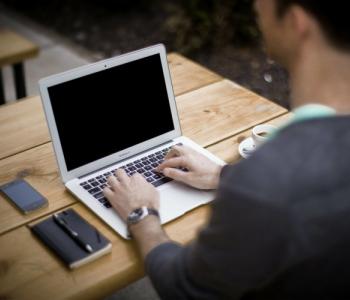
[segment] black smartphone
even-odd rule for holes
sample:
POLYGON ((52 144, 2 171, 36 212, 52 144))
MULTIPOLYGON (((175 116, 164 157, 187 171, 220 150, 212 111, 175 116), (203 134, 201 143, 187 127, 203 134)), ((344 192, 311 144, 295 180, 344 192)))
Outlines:
POLYGON ((47 206, 48 202, 46 198, 42 195, 35 189, 29 183, 22 179, 18 179, 4 185, 0 187, 0 189, 7 198, 19 208, 22 212, 26 214, 43 207, 47 206))

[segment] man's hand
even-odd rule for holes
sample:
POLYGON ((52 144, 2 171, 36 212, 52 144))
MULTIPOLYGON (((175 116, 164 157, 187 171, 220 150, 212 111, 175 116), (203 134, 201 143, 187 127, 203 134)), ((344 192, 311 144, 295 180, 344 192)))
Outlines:
POLYGON ((169 151, 165 158, 165 160, 162 164, 158 166, 157 171, 162 172, 166 176, 178 181, 180 181, 194 187, 201 189, 217 189, 219 181, 219 178, 222 167, 196 151, 188 147, 176 145, 169 151), (187 168, 186 172, 177 168, 187 168))
POLYGON ((145 206, 150 208, 159 209, 159 193, 151 184, 147 182, 141 174, 137 173, 130 177, 126 173, 123 169, 118 169, 115 175, 118 177, 113 176, 108 177, 108 181, 110 188, 106 187, 103 191, 104 195, 110 202, 113 207, 124 221, 126 221, 129 214, 135 209, 145 206))
MULTIPOLYGON (((135 209, 145 206, 150 208, 159 209, 159 195, 157 190, 149 183, 145 180, 143 176, 137 173, 130 177, 126 173, 123 169, 118 169, 115 175, 118 177, 112 176, 108 177, 108 181, 110 188, 106 187, 103 192, 106 197, 122 219, 126 221, 129 214, 135 209)), ((151 250, 162 243, 170 241, 168 237, 163 230, 161 226, 160 221, 156 216, 148 216, 136 224, 132 224, 129 228, 143 258, 144 259, 151 250)))

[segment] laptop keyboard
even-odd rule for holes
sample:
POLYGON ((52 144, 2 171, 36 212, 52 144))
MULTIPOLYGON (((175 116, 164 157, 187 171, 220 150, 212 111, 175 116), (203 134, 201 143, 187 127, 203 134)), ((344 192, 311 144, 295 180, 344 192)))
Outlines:
MULTIPOLYGON (((124 169, 127 174, 131 176, 137 172, 143 175, 148 182, 157 187, 172 180, 159 173, 154 170, 157 166, 163 162, 165 156, 171 147, 167 147, 149 155, 136 160, 125 165, 118 167, 124 169)), ((88 180, 80 183, 80 185, 92 195, 96 199, 107 208, 111 208, 111 204, 109 202, 104 196, 102 191, 107 185, 107 178, 114 174, 117 169, 109 171, 88 180)), ((176 145, 182 145, 181 143, 176 145)))

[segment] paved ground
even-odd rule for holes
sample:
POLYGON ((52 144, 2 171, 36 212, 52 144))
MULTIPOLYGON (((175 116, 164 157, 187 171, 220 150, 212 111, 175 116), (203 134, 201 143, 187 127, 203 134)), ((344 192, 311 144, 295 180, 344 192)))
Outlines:
MULTIPOLYGON (((25 68, 26 82, 28 95, 38 95, 38 80, 43 77, 70 69, 96 60, 96 56, 92 53, 80 48, 61 37, 47 30, 28 20, 6 11, 0 6, 0 27, 5 27, 13 30, 26 37, 40 46, 40 53, 38 57, 25 62, 25 68)), ((120 291, 106 298, 106 300, 128 300, 133 299, 144 300, 159 299, 148 278, 144 278, 120 291)), ((3 69, 5 85, 5 95, 7 102, 15 101, 14 88, 13 84, 12 71, 9 66, 3 69)))

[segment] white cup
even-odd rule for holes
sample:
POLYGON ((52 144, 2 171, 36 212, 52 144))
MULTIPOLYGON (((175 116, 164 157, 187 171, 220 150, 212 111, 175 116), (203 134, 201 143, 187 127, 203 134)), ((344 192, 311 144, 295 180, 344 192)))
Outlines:
POLYGON ((256 148, 260 146, 269 139, 270 134, 276 130, 276 127, 272 125, 266 124, 262 125, 259 125, 255 126, 252 130, 252 138, 256 148))

